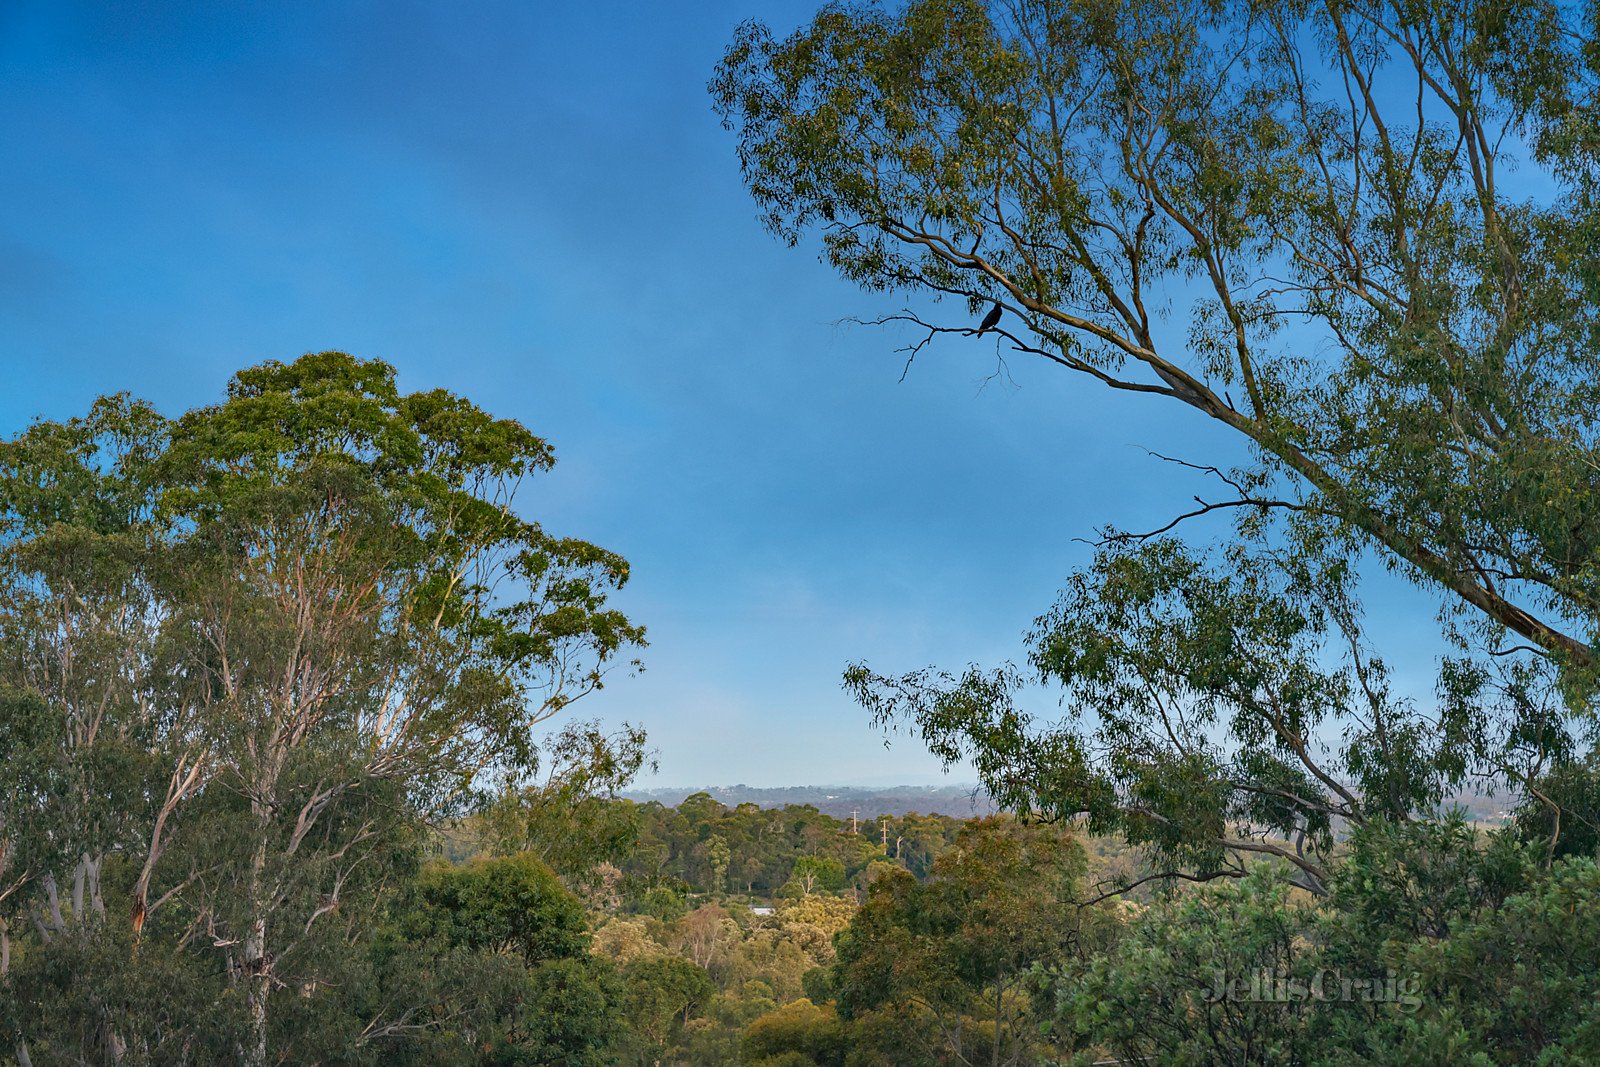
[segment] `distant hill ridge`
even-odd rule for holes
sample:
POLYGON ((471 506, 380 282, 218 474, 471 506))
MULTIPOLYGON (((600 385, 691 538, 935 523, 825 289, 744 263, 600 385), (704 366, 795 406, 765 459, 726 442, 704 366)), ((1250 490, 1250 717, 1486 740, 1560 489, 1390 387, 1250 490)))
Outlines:
POLYGON ((863 821, 879 815, 901 816, 909 812, 937 814, 960 818, 991 814, 996 810, 991 798, 975 783, 959 783, 939 786, 900 786, 876 788, 853 786, 802 786, 761 788, 744 785, 688 787, 660 787, 625 791, 620 795, 637 802, 657 802, 673 808, 693 793, 704 792, 730 808, 743 803, 754 803, 762 807, 781 807, 785 805, 810 805, 833 817, 848 819, 854 810, 863 821))
MULTIPOLYGON (((810 805, 835 818, 848 819, 854 810, 863 821, 879 815, 901 816, 909 812, 964 818, 991 814, 998 810, 991 797, 976 783, 955 783, 948 785, 926 786, 909 785, 886 787, 835 786, 754 787, 742 784, 730 786, 664 787, 626 790, 619 795, 637 802, 656 802, 672 808, 694 793, 704 792, 730 808, 743 803, 755 803, 765 808, 789 805, 810 805)), ((1515 800, 1501 783, 1498 787, 1461 788, 1445 799, 1440 809, 1458 806, 1465 808, 1469 820, 1494 825, 1504 822, 1515 800)))

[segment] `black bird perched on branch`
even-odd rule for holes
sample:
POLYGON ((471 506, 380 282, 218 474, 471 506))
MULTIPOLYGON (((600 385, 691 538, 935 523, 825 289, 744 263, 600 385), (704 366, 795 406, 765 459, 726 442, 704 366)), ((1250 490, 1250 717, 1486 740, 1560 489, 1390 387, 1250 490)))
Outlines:
POLYGON ((981 322, 977 334, 980 335, 990 330, 997 324, 1002 314, 1002 305, 997 301, 994 306, 986 315, 981 322))

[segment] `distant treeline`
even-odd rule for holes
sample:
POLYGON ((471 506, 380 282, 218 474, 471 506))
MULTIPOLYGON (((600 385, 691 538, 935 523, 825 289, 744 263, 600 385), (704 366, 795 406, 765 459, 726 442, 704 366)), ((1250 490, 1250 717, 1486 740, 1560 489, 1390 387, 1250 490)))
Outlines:
POLYGON ((971 782, 934 786, 905 785, 877 788, 854 786, 825 786, 754 787, 742 784, 730 786, 666 787, 626 790, 621 796, 641 803, 654 801, 674 808, 692 795, 702 792, 730 808, 751 802, 765 808, 788 805, 808 805, 836 818, 847 819, 854 813, 864 820, 885 814, 895 816, 916 812, 947 815, 962 818, 994 814, 998 808, 981 786, 971 782))
POLYGON ((790 1067, 978 1062, 1037 1063, 1064 1050, 1044 1034, 1049 1002, 1027 991, 1028 976, 1040 968, 1080 966, 1120 923, 1123 912, 1109 903, 1082 913, 1066 905, 1084 879, 1137 869, 1125 845, 1100 838, 1086 851, 1074 826, 1029 825, 1006 816, 961 818, 914 812, 870 820, 837 818, 807 804, 729 806, 700 791, 674 805, 590 796, 573 808, 519 805, 520 823, 503 809, 467 819, 446 838, 452 860, 430 866, 432 880, 480 878, 475 892, 516 901, 518 892, 487 888, 513 870, 544 869, 539 852, 559 865, 573 898, 584 901, 591 938, 584 998, 569 1008, 546 1004, 539 1034, 566 1028, 608 1031, 615 1039, 602 1047, 570 1048, 571 1062, 790 1067), (512 845, 559 840, 563 847, 503 853, 512 845), (596 1006, 608 981, 618 993, 610 1015, 596 1006))
POLYGON ((864 891, 876 865, 893 865, 925 878, 939 855, 950 847, 968 821, 948 815, 911 813, 854 819, 834 817, 807 803, 764 808, 750 801, 730 807, 701 791, 670 807, 658 802, 593 798, 565 833, 530 833, 508 838, 491 817, 469 819, 449 835, 446 854, 457 861, 535 840, 560 841, 561 848, 535 849, 571 882, 588 885, 606 879, 625 910, 673 911, 693 897, 730 895, 762 903, 819 892, 864 891), (587 834, 589 847, 576 847, 587 834))

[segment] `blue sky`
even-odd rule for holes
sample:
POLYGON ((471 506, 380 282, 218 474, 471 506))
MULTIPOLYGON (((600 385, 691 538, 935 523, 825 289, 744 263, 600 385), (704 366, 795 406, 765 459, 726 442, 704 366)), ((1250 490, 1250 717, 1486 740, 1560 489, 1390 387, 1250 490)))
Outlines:
POLYGON ((81 412, 97 393, 128 389, 172 413, 218 399, 230 372, 258 361, 333 348, 394 363, 407 390, 446 386, 549 437, 561 458, 556 472, 528 487, 523 508, 550 528, 622 551, 635 570, 620 603, 651 630, 644 675, 620 676, 574 713, 645 723, 662 755, 658 784, 889 784, 940 780, 938 764, 910 740, 886 747, 838 686, 842 667, 858 657, 884 671, 1017 658, 1022 634, 1088 550, 1081 539, 1103 524, 1158 525, 1205 488, 1146 455, 1147 448, 1211 463, 1237 458, 1236 443, 1170 404, 1115 395, 1057 371, 1013 362, 1010 382, 992 380, 993 342, 952 342, 921 357, 904 383, 896 333, 839 324, 898 307, 838 282, 809 250, 789 250, 763 233, 738 177, 733 140, 712 115, 704 83, 737 22, 755 15, 788 29, 815 5, 757 3, 69 3, 8 0, 0 15, 0 432, 81 412))

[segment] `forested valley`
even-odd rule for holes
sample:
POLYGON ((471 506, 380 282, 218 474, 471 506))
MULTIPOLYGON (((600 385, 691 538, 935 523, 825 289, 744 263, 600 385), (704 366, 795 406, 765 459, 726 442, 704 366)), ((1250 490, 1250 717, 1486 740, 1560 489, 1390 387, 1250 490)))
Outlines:
MULTIPOLYGON (((1013 653, 933 665, 884 661, 878 645, 826 669, 862 723, 975 782, 993 813, 965 818, 898 810, 842 819, 810 805, 630 800, 659 764, 651 723, 585 715, 585 699, 629 684, 654 652, 627 596, 629 558, 546 522, 554 444, 511 415, 446 387, 416 390, 390 361, 332 350, 254 362, 165 407, 108 383, 0 438, 0 1067, 335 1064, 909 1067, 1091 1065, 1579 1065, 1600 1061, 1600 3, 1487 0, 910 0, 829 4, 789 31, 749 20, 721 39, 708 90, 763 226, 884 306, 895 375, 916 376, 939 352, 975 353, 990 382, 1022 363, 1065 381, 1063 421, 1090 420, 1111 393, 1151 415, 1116 432, 1196 425, 1193 455, 1149 457, 1183 491, 1157 524, 1028 529, 1063 575, 1013 653)), ((665 381, 697 432, 718 397, 752 483, 770 474, 757 434, 801 433, 797 460, 842 423, 775 376, 764 385, 665 381), (782 394, 783 426, 742 415, 761 391, 782 394)), ((684 250, 646 286, 611 257, 550 291, 593 298, 583 324, 599 330, 673 270, 694 277, 693 339, 763 361, 704 323, 729 309, 684 250)), ((918 527, 1058 490, 962 463, 955 450, 918 527)), ((646 426, 618 464, 672 444, 632 393, 558 399, 547 412, 646 426)), ((711 531, 702 508, 673 535, 713 574, 741 535, 711 531)), ((1107 462, 1098 441, 1064 449, 1052 438, 1014 447, 1063 468, 1107 462)), ((839 462, 810 481, 852 485, 851 510, 881 502, 839 462)), ((655 361, 663 330, 641 317, 627 337, 655 361)), ((645 174, 582 223, 626 211, 645 174)), ((831 616, 852 639, 892 624, 831 616)), ((429 144, 504 143, 450 129, 429 144)), ((892 526, 851 525, 850 551, 892 526)), ((515 210, 458 229, 497 232, 515 210)), ((975 449, 976 420, 944 436, 975 449)), ((1145 487, 1103 483, 1100 504, 1145 487)))
MULTIPOLYGON (((0 1019, 13 1063, 428 1063, 825 1065, 1088 1062, 1146 1057, 1165 1062, 1390 1062, 1398 1047, 1420 1062, 1580 1062, 1594 1049, 1600 778, 1545 702, 1526 701, 1502 744, 1401 706, 1374 705, 1389 741, 1356 733, 1328 771, 1268 705, 1244 704, 1236 771, 1160 748, 1106 711, 1105 729, 1152 756, 1122 788, 1088 769, 1060 778, 1073 744, 1033 729, 984 675, 878 680, 857 665, 844 680, 878 716, 921 714, 928 742, 974 761, 1010 813, 965 819, 912 813, 840 820, 807 805, 729 807, 700 792, 671 807, 619 797, 656 758, 645 730, 576 719, 569 706, 645 645, 645 631, 608 605, 628 565, 596 545, 551 536, 508 506, 517 483, 550 463, 545 442, 449 393, 401 394, 387 365, 329 352, 240 371, 222 403, 170 420, 121 395, 68 422, 41 422, 3 445, 5 715, 0 717, 0 1019), (1445 786, 1522 758, 1548 761, 1491 829, 1443 801, 1445 786), (1052 799, 1050 789, 1103 791, 1104 803, 1052 799)), ((1257 691, 1310 712, 1342 678, 1296 653, 1320 617, 1289 593, 1218 617, 1171 600, 1158 579, 1124 568, 1116 594, 1157 615, 1190 673, 1226 691, 1252 671, 1257 691)), ((1041 618, 1040 647, 1054 650, 1070 615, 1041 618)))

